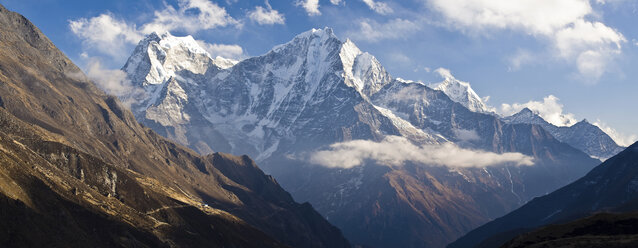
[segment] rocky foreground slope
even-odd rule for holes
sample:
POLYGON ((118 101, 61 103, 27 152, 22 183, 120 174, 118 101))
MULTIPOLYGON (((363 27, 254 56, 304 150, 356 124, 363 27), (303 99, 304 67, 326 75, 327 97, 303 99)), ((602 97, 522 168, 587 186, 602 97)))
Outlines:
POLYGON ((0 6, 0 228, 0 246, 9 247, 288 247, 350 247, 339 230, 328 223, 308 204, 299 204, 271 177, 266 175, 247 157, 238 157, 220 153, 201 156, 160 136, 139 124, 131 113, 114 97, 105 95, 27 19, 0 6))

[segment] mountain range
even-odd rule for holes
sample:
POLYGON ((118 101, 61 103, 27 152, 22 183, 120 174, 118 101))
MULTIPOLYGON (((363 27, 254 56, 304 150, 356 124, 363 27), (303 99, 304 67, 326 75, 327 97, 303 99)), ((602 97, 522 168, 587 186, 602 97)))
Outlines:
POLYGON ((351 247, 340 231, 329 223, 307 203, 299 204, 271 177, 263 173, 249 157, 215 153, 204 156, 164 138, 138 123, 133 115, 116 97, 107 95, 91 81, 26 18, 0 6, 0 165, 0 246, 9 247, 351 247))
POLYGON ((298 201, 308 201, 327 219, 342 230, 346 237, 356 244, 372 247, 442 247, 476 227, 513 210, 535 197, 546 194, 579 178, 600 162, 593 157, 606 157, 618 149, 611 146, 587 150, 605 134, 584 137, 580 142, 557 136, 540 123, 514 118, 503 118, 491 112, 467 83, 449 77, 432 89, 423 83, 393 78, 375 57, 360 50, 351 40, 341 41, 330 28, 308 30, 263 55, 236 62, 210 57, 192 37, 176 37, 168 33, 153 33, 141 41, 122 69, 136 90, 118 97, 129 105, 137 120, 160 134, 201 153, 220 152, 250 155, 298 201), (485 160, 467 159, 468 154, 481 156, 485 160), (368 151, 366 147, 383 147, 384 151, 368 151), (430 159, 448 155, 443 161, 430 159))

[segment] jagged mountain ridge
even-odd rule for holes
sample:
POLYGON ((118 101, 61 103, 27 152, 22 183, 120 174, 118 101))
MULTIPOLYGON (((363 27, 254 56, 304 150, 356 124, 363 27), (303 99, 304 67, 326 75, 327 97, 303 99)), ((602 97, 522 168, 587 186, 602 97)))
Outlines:
POLYGON ((591 156, 598 159, 605 160, 621 152, 625 148, 620 146, 607 134, 598 127, 590 123, 585 119, 571 126, 556 126, 546 121, 540 116, 527 108, 511 116, 502 118, 509 123, 522 123, 535 124, 540 126, 551 133, 555 138, 585 152, 591 156))
MULTIPOLYGON (((188 58, 163 61, 164 56, 154 55, 154 49, 164 41, 154 34, 143 40, 124 67, 132 81, 145 88, 146 97, 131 107, 143 123, 163 129, 168 126, 176 127, 174 131, 160 132, 184 144, 203 148, 198 150, 203 153, 209 152, 212 142, 218 149, 238 154, 252 154, 259 160, 268 157, 283 139, 299 135, 295 131, 280 128, 284 126, 314 125, 310 123, 303 123, 304 114, 324 103, 339 107, 338 96, 356 101, 364 95, 353 96, 348 90, 351 86, 359 92, 374 92, 391 80, 389 76, 375 58, 361 51, 350 41, 340 42, 330 29, 309 31, 296 37, 293 41, 275 48, 264 56, 247 59, 227 70, 217 67, 209 56, 202 59, 194 69, 175 66, 176 61, 197 61, 199 54, 185 53, 188 58), (163 68, 166 72, 156 73, 154 68, 163 68), (211 137, 199 137, 201 133, 208 133, 211 137), (181 126, 186 123, 191 124, 187 130, 181 126), (228 84, 224 82, 241 82, 241 84, 228 84), (342 71, 340 76, 331 71, 342 71), (202 95, 207 97, 193 97, 193 94, 202 95), (191 132, 196 136, 189 139, 191 132), (243 80, 249 77, 257 80, 243 80), (280 59, 283 55, 289 59, 280 59), (163 75, 160 79, 154 75, 163 75), (250 71, 250 75, 242 74, 250 71), (163 66, 150 66, 158 64, 163 66)), ((165 34, 164 39, 175 39, 169 34, 165 34)), ((183 49, 166 49, 170 51, 183 49)))
POLYGON ((0 169, 0 216, 4 232, 0 236, 1 246, 128 247, 204 247, 215 246, 238 247, 349 247, 348 243, 336 228, 323 219, 309 204, 299 204, 270 177, 264 174, 249 158, 217 153, 205 157, 165 139, 136 122, 135 118, 115 97, 104 94, 28 20, 0 5, 0 157, 3 165, 0 169))
MULTIPOLYGON (((506 124, 494 115, 472 112, 443 93, 416 82, 393 79, 373 56, 360 51, 350 40, 340 41, 329 28, 306 32, 260 56, 246 59, 227 69, 214 66, 210 57, 204 58, 207 68, 204 72, 185 69, 174 70, 160 85, 145 86, 144 81, 132 81, 148 93, 132 106, 139 121, 165 135, 203 152, 212 150, 248 154, 255 157, 297 199, 310 202, 353 241, 367 246, 441 247, 475 226, 501 215, 538 195, 546 193, 569 182, 588 171, 596 162, 585 154, 555 139, 539 126, 526 124, 506 124), (305 162, 304 155, 338 142, 353 140, 381 141, 386 136, 402 136, 419 145, 452 142, 467 148, 498 153, 518 152, 534 157, 538 163, 531 167, 450 168, 416 164, 395 167, 373 164, 347 169, 328 169, 305 162)), ((151 68, 136 65, 151 64, 138 59, 130 59, 123 68, 134 78, 146 78, 151 68), (131 71, 126 68, 143 68, 131 71)), ((149 39, 141 42, 132 56, 148 61, 170 61, 147 50, 149 39)))
POLYGON ((575 182, 544 196, 536 198, 518 209, 504 216, 486 224, 470 232, 466 235, 453 243, 448 247, 473 247, 477 246, 492 247, 497 247, 520 234, 545 225, 568 222, 602 211, 621 212, 634 211, 638 210, 638 143, 635 143, 617 155, 609 159, 575 182))

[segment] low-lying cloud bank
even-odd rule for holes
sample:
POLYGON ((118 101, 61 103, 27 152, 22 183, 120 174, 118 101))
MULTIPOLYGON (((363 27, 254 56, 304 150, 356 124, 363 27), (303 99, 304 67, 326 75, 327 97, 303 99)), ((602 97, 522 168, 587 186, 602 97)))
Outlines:
POLYGON ((405 138, 397 136, 388 136, 379 142, 364 140, 355 140, 338 143, 330 145, 329 149, 317 151, 310 156, 310 162, 323 166, 333 168, 350 168, 362 165, 367 161, 373 161, 379 164, 391 166, 400 166, 407 162, 411 162, 434 166, 459 167, 482 167, 502 165, 533 165, 533 158, 519 153, 505 153, 499 154, 491 152, 473 150, 461 148, 451 143, 436 145, 427 145, 419 146, 414 144, 405 138))

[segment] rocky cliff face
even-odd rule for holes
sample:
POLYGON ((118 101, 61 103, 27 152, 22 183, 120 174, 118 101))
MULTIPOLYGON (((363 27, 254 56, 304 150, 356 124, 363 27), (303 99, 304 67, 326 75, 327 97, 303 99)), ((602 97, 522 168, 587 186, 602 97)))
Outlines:
MULTIPOLYGON (((131 247, 208 247, 212 246, 239 247, 349 247, 339 230, 328 223, 308 204, 299 204, 271 177, 267 176, 248 158, 216 153, 205 157, 165 139, 136 121, 133 114, 114 97, 105 95, 33 25, 23 17, 0 6, 0 144, 0 218, 4 232, 0 236, 0 246, 131 247)), ((184 52, 196 54, 196 50, 184 52)))
MULTIPOLYGON (((260 56, 246 59, 229 68, 216 67, 214 59, 192 52, 178 52, 189 50, 189 44, 167 46, 163 44, 175 39, 170 34, 150 36, 141 42, 123 69, 144 93, 131 108, 139 121, 161 133, 201 152, 219 151, 251 155, 297 199, 309 202, 356 243, 375 247, 441 247, 472 228, 515 208, 533 197, 550 192, 584 174, 597 163, 580 151, 558 141, 539 126, 527 124, 509 124, 490 114, 473 112, 444 93, 419 83, 392 78, 372 55, 361 51, 349 40, 341 41, 327 28, 306 32, 260 56), (416 146, 454 144, 465 149, 496 154, 512 152, 534 157, 534 166, 516 166, 512 164, 484 167, 457 168, 417 162, 393 166, 372 161, 353 167, 337 165, 333 169, 308 162, 308 156, 337 143, 351 141, 382 142, 389 137, 399 137, 416 146), (196 60, 200 62, 188 62, 189 66, 180 67, 171 61, 196 60), (166 76, 157 81, 154 70, 166 76), (179 54, 181 59, 166 58, 170 54, 179 54)), ((475 94, 466 96, 480 100, 475 94)))

